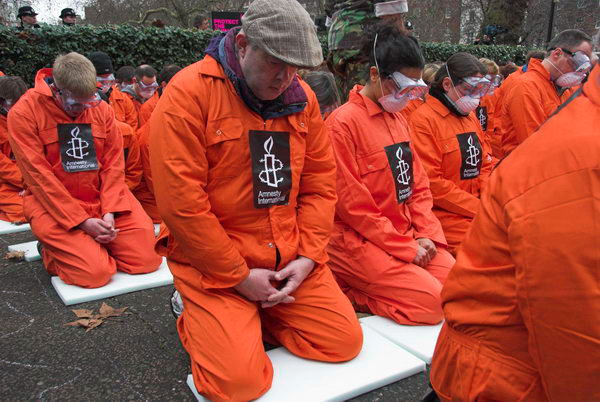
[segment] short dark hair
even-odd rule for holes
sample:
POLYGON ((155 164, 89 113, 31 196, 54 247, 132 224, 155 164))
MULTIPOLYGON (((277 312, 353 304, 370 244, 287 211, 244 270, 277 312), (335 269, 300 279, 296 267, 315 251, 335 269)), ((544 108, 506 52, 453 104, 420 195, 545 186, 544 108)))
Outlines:
POLYGON ((27 85, 21 77, 15 76, 0 76, 0 98, 10 100, 14 103, 27 91, 27 85))
POLYGON ((500 68, 500 73, 504 78, 505 79, 511 74, 518 70, 517 66, 513 63, 508 63, 501 67, 500 68))
POLYGON ((165 65, 158 75, 158 83, 160 84, 164 82, 167 83, 172 79, 174 75, 182 69, 180 66, 174 64, 165 65))
POLYGON ((372 31, 368 33, 367 38, 363 45, 362 54, 368 57, 369 66, 376 66, 376 60, 382 77, 387 77, 403 68, 418 68, 422 69, 425 65, 425 61, 417 39, 407 34, 388 24, 377 24, 372 31), (375 38, 377 38, 377 42, 375 45, 375 38))
POLYGON ((592 38, 588 35, 580 30, 574 29, 569 29, 561 32, 549 43, 547 48, 548 52, 560 48, 565 48, 570 50, 578 46, 583 42, 587 42, 592 43, 592 38))
POLYGON ((532 50, 528 52, 526 56, 527 64, 533 57, 533 59, 544 60, 546 56, 546 52, 543 50, 532 50))
POLYGON ((138 66, 135 70, 135 76, 138 80, 142 80, 145 76, 146 77, 152 78, 157 76, 157 71, 152 67, 149 65, 146 64, 138 66))
POLYGON ((312 71, 305 74, 303 78, 315 93, 322 110, 325 106, 329 106, 341 103, 339 93, 332 73, 325 71, 312 71))
POLYGON ((135 68, 132 66, 124 66, 120 68, 116 71, 115 78, 118 82, 131 82, 133 79, 135 75, 135 68))
POLYGON ((202 25, 203 22, 209 19, 206 15, 200 14, 199 14, 195 16, 193 20, 193 25, 196 29, 197 28, 202 25))
POLYGON ((442 89, 442 83, 444 78, 448 77, 448 71, 454 85, 456 85, 465 78, 479 73, 485 76, 488 71, 486 66, 479 61, 476 57, 469 53, 459 52, 451 56, 444 65, 442 65, 436 74, 431 87, 442 89))

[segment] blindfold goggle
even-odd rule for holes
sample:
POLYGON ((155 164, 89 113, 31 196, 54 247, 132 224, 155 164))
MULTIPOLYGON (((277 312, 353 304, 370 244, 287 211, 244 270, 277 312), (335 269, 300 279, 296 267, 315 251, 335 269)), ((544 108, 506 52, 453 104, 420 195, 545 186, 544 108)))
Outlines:
POLYGON ((467 77, 462 79, 460 83, 456 86, 460 87, 462 94, 475 98, 480 98, 486 95, 490 90, 493 84, 492 81, 486 78, 478 77, 467 77))
POLYGON ((156 90, 159 86, 157 82, 153 82, 152 84, 145 85, 142 81, 138 81, 138 85, 140 86, 140 90, 150 91, 151 90, 156 90))
POLYGON ((389 78, 393 81, 396 87, 394 94, 395 98, 407 97, 412 100, 416 99, 421 98, 428 93, 429 88, 425 82, 421 78, 417 79, 410 78, 399 72, 394 72, 389 78))
POLYGON ((58 90, 58 94, 65 109, 71 111, 79 111, 91 108, 97 107, 102 101, 101 97, 96 91, 93 96, 84 98, 75 96, 69 91, 65 90, 58 90))
POLYGON ((112 74, 107 77, 102 77, 98 76, 97 79, 98 84, 104 88, 105 87, 109 87, 115 84, 116 82, 116 80, 114 74, 112 74))
POLYGON ((586 73, 591 70, 592 64, 590 59, 584 52, 580 51, 574 52, 574 53, 566 49, 561 49, 565 53, 571 56, 571 60, 575 69, 575 72, 581 72, 586 73))

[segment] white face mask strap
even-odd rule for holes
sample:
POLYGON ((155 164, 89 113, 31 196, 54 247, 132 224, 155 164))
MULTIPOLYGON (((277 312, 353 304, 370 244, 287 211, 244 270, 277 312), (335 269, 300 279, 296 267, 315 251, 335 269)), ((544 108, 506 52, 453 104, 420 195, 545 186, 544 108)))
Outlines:
POLYGON ((547 59, 550 64, 562 75, 564 75, 564 73, 552 62, 549 58, 547 59))
POLYGON ((457 90, 454 84, 451 76, 449 70, 447 62, 445 65, 446 70, 452 86, 455 91, 459 96, 461 95, 457 90))
POLYGON ((385 95, 383 90, 382 83, 381 73, 379 68, 378 65, 376 51, 376 46, 378 38, 378 34, 377 33, 374 40, 373 51, 373 55, 376 67, 378 74, 378 79, 381 91, 383 96, 385 95))

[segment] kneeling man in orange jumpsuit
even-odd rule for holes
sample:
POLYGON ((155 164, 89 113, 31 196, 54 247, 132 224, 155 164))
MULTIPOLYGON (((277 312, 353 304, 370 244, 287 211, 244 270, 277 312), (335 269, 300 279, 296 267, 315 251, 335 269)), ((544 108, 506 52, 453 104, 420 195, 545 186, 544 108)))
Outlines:
POLYGON ((12 77, 2 76, 0 79, 0 220, 16 223, 24 223, 26 220, 23 214, 23 186, 21 173, 17 165, 9 143, 8 135, 7 114, 12 107, 26 91, 27 87, 24 81, 19 77, 12 77))
POLYGON ((371 56, 370 78, 365 87, 357 86, 350 92, 349 101, 334 112, 327 120, 337 160, 337 188, 338 198, 334 230, 328 250, 331 260, 330 265, 340 285, 357 310, 388 317, 401 324, 436 324, 442 320, 440 291, 455 260, 448 251, 441 224, 432 212, 433 203, 427 175, 412 145, 407 122, 400 112, 412 100, 421 98, 429 89, 421 78, 424 60, 416 40, 389 26, 378 31, 370 41, 365 53, 371 56))
POLYGON ((180 339, 190 356, 193 378, 198 391, 210 400, 254 400, 269 390, 273 376, 273 367, 263 347, 263 332, 298 356, 319 361, 340 362, 353 359, 362 347, 362 332, 350 302, 341 291, 327 265, 326 248, 332 227, 335 204, 335 158, 315 94, 296 74, 299 67, 316 67, 322 63, 322 52, 311 17, 296 0, 254 0, 242 18, 242 27, 212 39, 204 59, 180 71, 169 84, 150 119, 150 156, 157 206, 170 234, 163 230, 156 247, 167 257, 183 302, 183 312, 177 323, 180 339))
POLYGON ((512 152, 492 174, 480 208, 442 292, 446 322, 438 340, 432 363, 431 382, 440 399, 452 401, 600 401, 600 295, 598 284, 600 261, 598 242, 600 235, 599 171, 600 149, 600 67, 595 67, 582 91, 544 124, 537 133, 512 152))
POLYGON ((108 104, 101 101, 96 91, 96 73, 91 61, 76 52, 56 58, 53 69, 39 70, 34 88, 28 91, 12 109, 8 119, 10 141, 25 183, 24 211, 31 224, 32 230, 43 246, 42 255, 46 269, 52 275, 57 275, 66 283, 90 288, 104 286, 117 270, 132 274, 148 273, 157 269, 162 259, 153 251, 154 235, 153 225, 125 184, 122 139, 115 126, 114 113, 108 104))

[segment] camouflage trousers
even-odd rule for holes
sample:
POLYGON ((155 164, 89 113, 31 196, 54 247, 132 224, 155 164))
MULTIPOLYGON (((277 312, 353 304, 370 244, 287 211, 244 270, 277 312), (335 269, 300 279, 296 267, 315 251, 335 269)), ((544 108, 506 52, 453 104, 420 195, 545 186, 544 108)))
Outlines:
POLYGON ((328 59, 328 64, 329 68, 335 77, 336 83, 341 95, 342 102, 346 102, 350 91, 355 84, 365 85, 369 77, 369 63, 365 63, 359 60, 359 51, 342 49, 330 52, 328 59))

